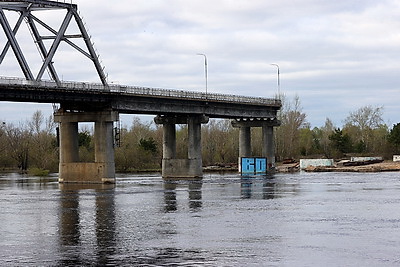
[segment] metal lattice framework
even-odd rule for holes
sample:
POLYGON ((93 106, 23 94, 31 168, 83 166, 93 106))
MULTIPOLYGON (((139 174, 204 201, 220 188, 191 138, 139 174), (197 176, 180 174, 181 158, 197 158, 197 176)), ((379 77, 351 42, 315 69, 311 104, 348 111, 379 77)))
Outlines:
POLYGON ((41 0, 27 0, 23 1, 11 0, 0 0, 0 22, 8 41, 5 45, 0 56, 0 64, 2 63, 10 47, 13 51, 24 75, 27 80, 40 81, 45 71, 48 70, 50 76, 59 86, 61 82, 53 64, 53 59, 61 42, 63 41, 90 59, 93 63, 103 85, 107 86, 106 76, 94 48, 89 36, 79 15, 77 9, 77 5, 70 3, 41 0), (32 72, 20 46, 16 37, 16 35, 24 19, 26 21, 35 43, 37 44, 39 52, 43 60, 42 66, 35 77, 32 72), (32 13, 39 10, 66 10, 66 14, 59 29, 55 30, 32 13), (20 15, 13 29, 5 14, 4 10, 18 12, 20 15), (79 30, 78 34, 67 35, 66 32, 73 18, 74 18, 79 30), (71 39, 82 38, 87 48, 84 49, 77 45, 71 39), (46 29, 52 35, 44 36, 39 34, 38 25, 46 29), (49 48, 46 47, 44 40, 54 40, 49 48))

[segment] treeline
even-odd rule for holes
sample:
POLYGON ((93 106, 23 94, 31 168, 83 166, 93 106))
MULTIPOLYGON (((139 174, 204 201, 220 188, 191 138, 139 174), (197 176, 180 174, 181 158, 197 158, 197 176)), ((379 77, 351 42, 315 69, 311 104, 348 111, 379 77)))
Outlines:
MULTIPOLYGON (((328 117, 323 126, 311 128, 306 115, 303 111, 298 96, 290 102, 283 97, 283 108, 279 113, 279 118, 283 124, 275 130, 276 157, 278 162, 287 159, 309 158, 313 157, 340 158, 352 155, 369 155, 382 156, 389 159, 395 154, 400 153, 400 122, 391 128, 383 122, 383 107, 364 106, 352 112, 344 119, 342 127, 336 127, 328 117)), ((0 168, 7 169, 13 169, 18 168, 22 171, 33 169, 49 170, 53 172, 58 172, 59 151, 55 124, 52 117, 45 118, 41 112, 37 110, 29 121, 15 125, 5 122, 0 124, 0 168)), ((129 126, 123 126, 120 130, 115 149, 115 157, 116 169, 123 172, 160 169, 162 156, 162 126, 157 125, 150 121, 142 121, 136 116, 129 126)), ((236 163, 238 155, 238 129, 232 127, 229 120, 210 120, 209 124, 202 125, 202 148, 203 164, 208 165, 236 163)), ((94 161, 94 153, 93 130, 90 126, 83 126, 79 133, 79 147, 80 161, 85 162, 94 161)), ((178 125, 177 130, 177 152, 178 158, 187 158, 187 125, 178 125)), ((261 128, 252 128, 252 152, 254 156, 261 156, 261 128)))

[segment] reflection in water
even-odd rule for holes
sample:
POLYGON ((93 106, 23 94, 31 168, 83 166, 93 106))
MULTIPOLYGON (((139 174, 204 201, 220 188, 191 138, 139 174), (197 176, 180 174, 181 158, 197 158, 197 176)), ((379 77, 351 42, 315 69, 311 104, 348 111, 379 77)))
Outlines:
POLYGON ((109 257, 115 255, 116 241, 116 233, 115 210, 115 195, 114 186, 108 190, 100 189, 96 189, 96 226, 97 250, 98 264, 105 265, 110 259, 109 257))
POLYGON ((177 186, 187 185, 188 187, 189 207, 191 211, 195 212, 200 210, 202 206, 202 179, 181 179, 177 178, 173 179, 164 179, 164 199, 165 203, 164 212, 172 212, 177 211, 177 186))
MULTIPOLYGON (((87 251, 81 251, 81 246, 90 242, 91 236, 88 236, 89 241, 84 239, 88 234, 81 229, 82 221, 85 221, 85 224, 94 224, 94 231, 89 231, 89 233, 95 233, 96 245, 94 246, 97 251, 93 254, 97 256, 97 265, 106 265, 109 261, 109 257, 113 255, 115 251, 116 242, 115 215, 115 194, 114 185, 91 185, 69 184, 60 184, 60 194, 59 227, 59 236, 61 252, 64 256, 60 264, 64 266, 73 265, 80 265, 87 261, 82 255, 87 255, 87 251), (79 197, 83 190, 94 190, 95 202, 95 221, 92 222, 83 217, 80 207, 80 201, 79 197)), ((87 248, 82 248, 82 250, 87 250, 87 248)))
POLYGON ((73 190, 65 190, 64 186, 61 187, 60 210, 60 226, 60 243, 64 246, 71 246, 78 245, 80 237, 79 220, 79 191, 73 190))
POLYGON ((164 181, 164 198, 165 204, 164 208, 165 212, 172 212, 177 210, 176 190, 177 184, 172 182, 166 181, 164 181))
POLYGON ((275 199, 276 195, 277 186, 273 175, 266 176, 241 176, 241 196, 243 199, 258 198, 261 196, 262 199, 275 199))
POLYGON ((201 192, 202 186, 202 180, 196 180, 198 181, 189 183, 188 188, 189 186, 189 206, 192 211, 198 211, 202 206, 202 190, 201 192))
POLYGON ((45 184, 40 179, 14 175, 0 175, 0 266, 321 266, 329 262, 337 266, 397 266, 399 262, 398 251, 400 236, 398 231, 400 214, 398 210, 400 187, 399 173, 386 173, 316 173, 276 174, 272 177, 256 177, 245 179, 237 175, 211 175, 200 181, 164 181, 161 176, 131 175, 119 180, 115 187, 68 185, 59 185, 56 179, 45 184))

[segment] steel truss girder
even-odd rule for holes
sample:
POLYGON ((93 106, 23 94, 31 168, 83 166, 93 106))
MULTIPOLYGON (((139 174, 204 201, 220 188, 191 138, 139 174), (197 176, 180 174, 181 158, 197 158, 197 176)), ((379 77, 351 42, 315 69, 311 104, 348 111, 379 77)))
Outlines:
POLYGON ((94 48, 89 36, 77 11, 77 6, 73 4, 60 3, 52 1, 36 0, 30 0, 26 1, 0 1, 0 22, 8 40, 0 55, 0 64, 1 64, 10 47, 11 47, 24 74, 27 80, 41 80, 46 69, 48 69, 50 75, 53 80, 60 84, 58 76, 53 64, 52 60, 61 42, 63 41, 90 59, 93 63, 99 77, 103 85, 107 86, 106 76, 94 48), (16 35, 24 18, 26 21, 34 41, 38 46, 39 53, 43 59, 42 65, 35 79, 15 36, 16 35), (49 9, 64 9, 67 11, 63 21, 58 31, 52 28, 44 22, 31 13, 33 11, 49 9), (11 27, 3 10, 20 12, 20 16, 13 30, 11 27), (79 34, 67 35, 65 34, 72 19, 74 18, 80 32, 79 34), (40 24, 44 28, 51 32, 55 36, 41 36, 37 28, 36 23, 40 24), (86 50, 80 47, 70 40, 74 38, 82 38, 86 46, 86 50), (43 41, 54 39, 48 51, 43 41))

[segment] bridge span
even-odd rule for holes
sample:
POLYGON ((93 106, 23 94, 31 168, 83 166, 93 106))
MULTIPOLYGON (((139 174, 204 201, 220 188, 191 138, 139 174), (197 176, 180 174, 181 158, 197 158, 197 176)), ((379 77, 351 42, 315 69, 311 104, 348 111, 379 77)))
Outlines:
POLYGON ((248 118, 276 119, 276 112, 281 106, 280 100, 267 98, 231 95, 226 94, 195 92, 185 90, 167 89, 119 85, 104 85, 96 83, 73 82, 37 81, 31 81, 18 78, 0 77, 0 101, 32 102, 43 103, 58 103, 70 109, 81 110, 95 110, 109 108, 120 113, 131 114, 150 114, 159 115, 172 114, 176 115, 183 114, 192 114, 205 115, 211 118, 224 118, 239 119, 248 118))
POLYGON ((219 118, 232 119, 232 125, 239 128, 239 158, 251 156, 251 127, 262 127, 263 151, 261 156, 267 158, 269 168, 273 169, 275 164, 274 141, 274 127, 281 125, 277 118, 277 113, 281 107, 281 102, 277 99, 241 96, 144 87, 127 86, 108 84, 106 77, 92 43, 77 10, 77 5, 63 1, 31 0, 9 0, 0 2, 0 23, 7 39, 0 55, 0 64, 11 49, 26 79, 0 77, 0 101, 51 103, 58 103, 59 107, 54 114, 55 121, 59 123, 60 152, 59 181, 67 183, 98 183, 115 182, 114 143, 114 122, 118 120, 120 113, 135 114, 155 114, 155 123, 163 125, 163 148, 162 171, 163 177, 202 177, 201 132, 201 124, 208 122, 209 118, 219 118), (102 83, 65 82, 59 79, 54 60, 61 42, 64 42, 91 60, 102 83), (16 36, 24 19, 43 61, 38 73, 34 75, 16 36), (78 122, 94 122, 95 162, 80 162, 78 142, 78 122), (176 150, 176 124, 188 124, 188 149, 187 158, 178 160, 176 150), (60 9, 65 11, 65 17, 60 23, 60 29, 54 29, 43 20, 36 16, 36 12, 45 10, 49 12, 60 9), (13 29, 5 11, 20 14, 13 29), (77 33, 73 33, 68 30, 73 17, 75 20, 77 33), (85 47, 81 47, 72 39, 82 39, 85 47), (46 69, 49 74, 50 81, 42 79, 46 69), (46 35, 42 34, 38 27, 47 31, 46 35), (49 47, 44 40, 53 41, 49 47))

